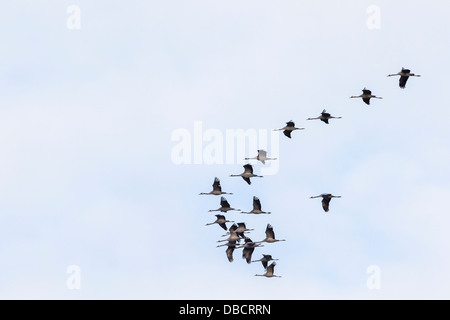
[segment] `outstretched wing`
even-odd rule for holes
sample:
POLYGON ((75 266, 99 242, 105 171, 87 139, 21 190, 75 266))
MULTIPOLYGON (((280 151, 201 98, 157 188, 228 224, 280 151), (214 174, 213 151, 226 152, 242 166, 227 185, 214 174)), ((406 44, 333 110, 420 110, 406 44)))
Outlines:
POLYGON ((222 191, 220 183, 220 180, 216 177, 214 180, 214 182, 212 186, 213 186, 213 190, 216 191, 222 191))
POLYGON ((249 265, 251 262, 251 258, 254 251, 254 247, 244 247, 242 257, 245 258, 246 261, 249 265))
POLYGON ((233 246, 228 246, 228 248, 226 250, 226 254, 229 262, 231 262, 235 259, 233 259, 233 254, 235 247, 233 246))
POLYGON ((252 174, 253 173, 253 169, 252 165, 248 164, 247 164, 243 166, 244 168, 244 172, 247 172, 252 174))
POLYGON ((264 269, 267 269, 268 261, 266 260, 261 260, 262 266, 263 264, 264 269))
POLYGON ((221 197, 221 207, 224 208, 230 208, 230 204, 228 202, 225 197, 221 197))
POLYGON ((284 130, 283 132, 286 137, 291 138, 291 130, 284 130))
POLYGON ((406 84, 407 81, 409 77, 407 76, 401 76, 399 80, 399 87, 403 89, 405 88, 406 84))
POLYGON ((223 228, 224 230, 228 230, 227 229, 225 221, 224 223, 219 223, 219 226, 223 228))
POLYGON ((266 232, 265 230, 266 236, 268 238, 275 239, 275 235, 273 229, 273 228, 269 223, 266 228, 266 232))
POLYGON ((322 200, 322 206, 324 211, 327 212, 329 211, 329 205, 331 198, 332 197, 324 197, 322 200))
POLYGON ((261 210, 261 205, 260 201, 258 197, 254 196, 253 199, 253 209, 256 210, 261 210))

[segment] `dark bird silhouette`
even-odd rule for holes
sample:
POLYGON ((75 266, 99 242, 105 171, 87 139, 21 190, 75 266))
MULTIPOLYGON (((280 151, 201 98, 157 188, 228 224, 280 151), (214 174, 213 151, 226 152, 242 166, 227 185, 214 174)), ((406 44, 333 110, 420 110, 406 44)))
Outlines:
POLYGON ((400 76, 399 81, 399 87, 403 89, 406 87, 406 84, 410 76, 411 77, 422 77, 420 76, 410 72, 410 69, 406 69, 402 67, 402 69, 400 72, 393 74, 389 74, 388 77, 396 76, 400 76))
POLYGON ((261 203, 258 197, 254 196, 253 199, 253 207, 252 211, 248 212, 242 212, 240 213, 247 214, 269 214, 272 212, 268 212, 262 211, 261 207, 261 203))
POLYGON ((247 164, 243 166, 244 168, 244 172, 240 174, 233 174, 229 176, 232 177, 236 177, 240 176, 241 177, 250 185, 251 183, 250 178, 253 177, 263 177, 253 173, 253 169, 252 165, 248 164, 247 164))
POLYGON ((225 230, 227 230, 226 223, 227 222, 235 222, 233 221, 227 220, 224 215, 216 214, 217 219, 213 222, 211 223, 207 223, 206 226, 210 225, 217 224, 225 230))
POLYGON ((280 277, 282 276, 275 275, 274 272, 274 268, 276 264, 276 262, 272 262, 266 269, 266 272, 264 274, 258 275, 260 274, 255 274, 255 276, 262 276, 270 278, 273 277, 280 277))
POLYGON ((224 212, 231 211, 229 210, 242 211, 239 209, 231 208, 230 204, 228 202, 225 197, 222 196, 221 198, 221 202, 220 203, 221 207, 217 209, 211 210, 208 211, 210 212, 217 211, 224 212))
POLYGON ((201 193, 198 195, 215 195, 230 194, 234 194, 232 193, 223 192, 221 186, 220 181, 216 176, 215 178, 212 186, 213 188, 213 190, 211 192, 207 193, 201 193))
POLYGON ((266 231, 265 230, 266 237, 264 240, 257 242, 259 243, 263 242, 272 243, 280 241, 287 241, 285 240, 280 240, 275 238, 275 234, 273 228, 270 224, 267 224, 266 231))
POLYGON ((321 194, 321 195, 309 197, 312 198, 310 199, 315 198, 322 197, 322 206, 324 211, 327 212, 329 211, 329 204, 332 198, 341 198, 341 196, 335 196, 331 194, 321 194))
POLYGON ((273 131, 283 131, 283 132, 286 137, 291 138, 291 135, 292 131, 299 130, 303 130, 306 128, 299 128, 295 127, 295 123, 291 120, 287 122, 286 121, 286 126, 282 128, 278 129, 273 129, 273 131))
POLYGON ((268 262, 274 260, 279 260, 277 259, 273 259, 271 255, 269 255, 263 254, 263 258, 260 258, 262 259, 251 261, 254 262, 261 262, 265 270, 267 268, 268 262))
POLYGON ((370 100, 371 98, 382 99, 382 97, 378 97, 374 95, 372 95, 371 91, 365 88, 362 90, 363 92, 364 93, 358 96, 352 96, 349 98, 362 98, 363 101, 368 105, 370 105, 370 100))
POLYGON ((326 123, 327 124, 329 124, 329 119, 340 119, 343 117, 335 117, 330 115, 330 113, 327 113, 325 109, 324 109, 321 114, 320 116, 313 118, 307 118, 307 120, 313 120, 318 119, 326 123))

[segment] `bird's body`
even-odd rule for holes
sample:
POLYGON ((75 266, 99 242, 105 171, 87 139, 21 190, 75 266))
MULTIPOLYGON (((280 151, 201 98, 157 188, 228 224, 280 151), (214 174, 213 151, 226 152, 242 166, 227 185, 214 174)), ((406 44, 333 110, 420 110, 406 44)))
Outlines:
POLYGON ((264 150, 258 150, 257 149, 258 155, 252 158, 245 158, 245 160, 251 160, 253 159, 261 161, 264 165, 266 160, 277 160, 277 158, 268 158, 267 156, 267 152, 264 150))
POLYGON ((225 230, 227 230, 226 223, 227 222, 235 222, 233 221, 227 220, 224 215, 216 214, 217 219, 213 222, 211 223, 207 223, 206 226, 210 225, 217 224, 225 230))
POLYGON ((299 128, 295 127, 295 123, 291 120, 291 121, 286 122, 286 126, 282 128, 278 129, 273 129, 273 131, 283 131, 284 135, 289 138, 291 138, 291 135, 292 131, 299 130, 304 130, 304 128, 299 128))
POLYGON ((244 172, 240 174, 233 174, 229 176, 232 177, 241 177, 250 185, 251 183, 250 178, 255 177, 263 177, 253 173, 253 169, 252 165, 248 164, 247 164, 243 166, 244 168, 244 172))
POLYGON ((220 201, 221 206, 220 208, 213 210, 209 210, 209 212, 218 211, 223 212, 227 212, 233 210, 238 211, 242 211, 239 209, 232 208, 228 202, 225 197, 222 196, 221 199, 221 203, 220 201))
POLYGON ((365 88, 362 90, 363 92, 364 93, 358 96, 352 96, 349 98, 362 98, 363 101, 368 105, 370 105, 370 100, 371 98, 382 99, 382 97, 378 97, 374 95, 371 94, 373 93, 369 90, 365 88))
POLYGON ((280 277, 282 276, 275 275, 274 272, 274 268, 276 264, 276 262, 272 262, 266 269, 266 272, 264 274, 258 275, 260 274, 255 274, 255 276, 262 276, 270 278, 273 277, 280 277))
POLYGON ((341 198, 341 196, 335 196, 331 194, 321 194, 321 195, 309 197, 312 198, 310 199, 315 198, 322 197, 322 206, 324 211, 327 212, 329 211, 329 204, 332 198, 341 198))
POLYGON ((253 207, 252 211, 248 212, 242 212, 240 213, 247 214, 269 214, 272 212, 268 212, 262 211, 261 207, 261 203, 258 197, 254 196, 253 199, 253 207))
POLYGON ((200 195, 216 195, 229 194, 233 194, 231 193, 223 192, 220 183, 220 181, 216 176, 214 180, 212 187, 213 185, 213 189, 211 192, 207 193, 200 193, 200 195))
POLYGON ((320 116, 313 118, 309 118, 306 120, 313 120, 318 119, 326 123, 327 124, 329 124, 329 119, 340 119, 343 117, 337 117, 331 116, 331 114, 326 112, 326 110, 324 109, 321 114, 320 116))
POLYGON ((271 255, 269 255, 263 254, 263 258, 260 258, 262 259, 251 261, 254 262, 261 262, 265 270, 267 268, 268 262, 274 260, 274 261, 279 259, 273 259, 271 255))
POLYGON ((264 240, 257 242, 260 243, 264 242, 271 243, 282 241, 286 241, 284 240, 285 239, 281 240, 275 238, 275 234, 273 230, 273 228, 269 223, 266 228, 265 235, 266 233, 266 237, 264 240))
POLYGON ((402 68, 403 69, 399 72, 394 74, 389 74, 388 77, 396 76, 400 76, 399 81, 399 87, 403 89, 406 87, 407 79, 408 81, 409 77, 422 77, 419 75, 417 75, 413 73, 408 69, 402 68))

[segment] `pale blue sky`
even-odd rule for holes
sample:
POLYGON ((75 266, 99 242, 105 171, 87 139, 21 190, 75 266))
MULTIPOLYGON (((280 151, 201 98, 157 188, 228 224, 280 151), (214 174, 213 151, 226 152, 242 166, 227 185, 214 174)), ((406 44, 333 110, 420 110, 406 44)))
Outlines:
MULTIPOLYGON (((98 1, 20 1, 5 1, 0 16, 0 151, 0 298, 7 299, 343 299, 449 298, 450 237, 447 231, 450 222, 445 203, 450 197, 450 158, 447 97, 448 83, 443 71, 448 69, 450 27, 447 17, 450 7, 447 1, 304 1, 130 1, 113 3, 98 1), (280 134, 279 172, 248 184, 241 179, 227 176, 243 171, 240 163, 220 165, 175 165, 170 156, 175 144, 170 137, 176 129, 185 129, 193 134, 194 121, 201 121, 204 130, 272 130, 292 119, 305 131, 294 132, 292 141, 280 134), (234 263, 227 262, 224 248, 214 247, 223 232, 218 226, 203 226, 216 218, 207 210, 219 207, 219 197, 197 195, 209 191, 214 177, 220 177, 224 190, 235 193, 227 197, 232 206, 250 211, 252 196, 258 196, 270 216, 226 215, 229 220, 246 221, 253 240, 263 240, 266 223, 272 224, 278 237, 288 241, 255 249, 254 258, 266 252, 280 259, 275 270, 283 278, 269 279, 252 276, 263 271, 260 264, 247 265, 236 249, 234 263), (404 66, 423 77, 410 79, 405 90, 398 88, 398 78, 387 78, 386 74, 398 72, 404 66), (81 10, 81 30, 68 30, 66 25, 68 5, 77 5, 81 10), (68 290, 66 268, 76 264, 81 269, 81 290, 68 290), (368 266, 377 265, 381 271, 381 289, 369 290, 366 285, 368 266), (380 29, 370 31, 366 24, 370 4, 380 8, 380 29), (332 200, 329 213, 323 213, 319 200, 308 197, 326 192, 343 196, 332 200), (324 109, 343 118, 327 125, 305 119, 316 116, 324 109), (368 105, 349 96, 359 95, 364 86, 383 98, 368 105)), ((263 165, 255 164, 257 174, 263 165)))

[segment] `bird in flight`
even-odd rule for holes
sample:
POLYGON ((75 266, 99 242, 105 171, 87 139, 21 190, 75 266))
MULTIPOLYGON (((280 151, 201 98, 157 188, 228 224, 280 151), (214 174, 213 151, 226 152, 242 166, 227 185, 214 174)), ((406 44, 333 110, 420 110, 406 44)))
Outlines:
POLYGON ((211 192, 205 193, 201 193, 198 195, 215 195, 230 194, 234 194, 232 193, 223 192, 221 186, 219 178, 215 177, 212 187, 213 187, 213 190, 211 192))
POLYGON ((272 243, 282 241, 287 241, 285 240, 280 240, 275 238, 275 234, 273 228, 270 224, 267 224, 266 231, 265 230, 266 237, 264 240, 260 241, 257 242, 260 243, 265 242, 269 243, 272 243))
POLYGON ((362 90, 363 92, 364 93, 358 96, 352 96, 349 98, 362 98, 363 101, 368 105, 370 105, 370 100, 371 98, 382 99, 382 97, 378 97, 374 95, 371 94, 373 93, 369 90, 365 88, 362 90))
POLYGON ((250 158, 245 158, 245 160, 250 160, 255 159, 261 161, 264 165, 266 160, 277 160, 277 158, 268 158, 267 156, 267 152, 264 150, 257 150, 258 154, 257 156, 250 158))
POLYGON ((227 230, 226 223, 227 222, 235 222, 233 221, 227 220, 224 215, 216 214, 216 219, 215 221, 211 223, 207 223, 206 226, 210 225, 217 224, 225 230, 227 230))
POLYGON ((329 211, 329 204, 332 198, 341 198, 341 196, 335 196, 331 194, 321 194, 321 195, 309 197, 312 198, 310 199, 322 197, 322 206, 324 211, 327 212, 329 211))
POLYGON ((402 70, 399 72, 394 74, 390 74, 386 77, 399 76, 400 76, 399 81, 399 87, 403 89, 406 87, 406 84, 409 77, 422 77, 419 75, 417 75, 413 73, 411 73, 410 69, 406 69, 402 67, 402 70))
POLYGON ((276 264, 276 262, 272 262, 266 269, 266 271, 265 273, 260 275, 261 274, 255 274, 255 276, 262 276, 270 278, 273 277, 280 277, 282 276, 275 275, 274 272, 274 268, 276 264))
POLYGON ((266 269, 269 261, 274 261, 279 259, 273 259, 271 255, 269 255, 263 254, 263 258, 256 260, 250 261, 253 262, 261 262, 264 268, 265 269, 266 269))
POLYGON ((248 164, 247 164, 243 166, 244 168, 244 172, 240 174, 233 174, 229 176, 232 177, 236 177, 240 176, 241 177, 250 185, 251 183, 250 178, 253 177, 263 177, 253 173, 253 169, 252 165, 248 164))
POLYGON ((306 128, 299 128, 295 127, 295 123, 291 120, 287 122, 286 121, 286 126, 282 128, 278 129, 273 129, 273 131, 283 131, 283 132, 286 137, 291 138, 291 135, 292 131, 299 130, 303 130, 306 128))
POLYGON ((324 109, 321 114, 320 116, 313 118, 307 118, 307 120, 313 120, 318 119, 326 123, 327 124, 329 124, 329 119, 340 119, 343 117, 339 117, 331 116, 331 114, 326 112, 326 110, 324 109))
POLYGON ((248 212, 243 212, 243 211, 240 213, 247 214, 269 214, 272 212, 268 212, 262 211, 261 203, 258 197, 254 196, 253 199, 253 207, 252 211, 248 212))
POLYGON ((241 211, 240 209, 236 209, 231 207, 229 203, 226 199, 226 198, 222 196, 221 198, 221 202, 220 203, 221 207, 217 209, 212 210, 212 209, 208 211, 211 212, 216 211, 225 212, 233 210, 237 211, 241 211))

